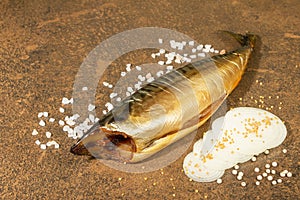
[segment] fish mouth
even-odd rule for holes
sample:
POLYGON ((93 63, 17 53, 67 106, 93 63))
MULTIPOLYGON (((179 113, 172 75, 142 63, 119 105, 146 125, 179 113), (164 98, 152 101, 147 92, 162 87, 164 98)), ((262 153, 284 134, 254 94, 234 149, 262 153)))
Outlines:
POLYGON ((99 123, 96 123, 76 144, 71 147, 70 152, 76 155, 86 155, 91 156, 98 159, 115 160, 125 162, 129 161, 133 157, 133 153, 137 150, 134 142, 131 137, 126 134, 122 132, 108 130, 107 128, 101 127, 99 123))

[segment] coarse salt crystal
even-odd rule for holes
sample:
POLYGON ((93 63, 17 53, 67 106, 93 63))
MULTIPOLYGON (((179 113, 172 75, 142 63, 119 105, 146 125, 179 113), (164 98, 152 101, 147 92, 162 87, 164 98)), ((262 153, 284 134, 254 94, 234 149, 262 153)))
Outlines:
POLYGON ((62 104, 67 105, 65 104, 69 104, 69 99, 65 97, 63 97, 62 100, 62 104))
POLYGON ((270 175, 266 178, 270 181, 273 180, 273 176, 270 175))
POLYGON ((165 49, 160 49, 159 52, 160 54, 164 54, 166 52, 165 49))
POLYGON ((292 173, 290 172, 289 172, 285 175, 288 177, 292 177, 292 173))
POLYGON ((156 56, 156 54, 152 53, 151 56, 153 58, 157 57, 156 56))
POLYGON ((276 162, 272 162, 272 166, 275 167, 279 166, 278 165, 278 163, 276 162))
POLYGON ((127 72, 131 71, 131 64, 127 64, 126 66, 126 70, 127 72))
POLYGON ((45 134, 47 138, 50 138, 51 136, 51 132, 47 131, 45 134))
POLYGON ((194 53, 198 50, 195 48, 194 48, 192 49, 192 53, 194 53))
POLYGON ((238 180, 242 180, 242 176, 239 176, 238 174, 237 179, 238 180))
POLYGON ((63 131, 66 132, 71 128, 67 125, 66 124, 63 128, 63 131))
POLYGON ((164 72, 161 70, 157 72, 156 75, 157 77, 161 77, 159 76, 163 75, 164 72))
POLYGON ((104 110, 101 112, 105 115, 108 113, 106 112, 108 111, 104 110))
POLYGON ((43 151, 44 150, 47 148, 46 144, 41 144, 40 147, 43 151))
POLYGON ((126 74, 126 72, 121 72, 121 76, 124 77, 126 74))
POLYGON ((268 175, 265 171, 262 175, 263 177, 267 177, 268 175))
POLYGON ((260 175, 258 175, 257 178, 257 180, 262 180, 263 177, 260 175))
POLYGON ((272 171, 270 169, 266 169, 266 173, 270 173, 272 171))
POLYGON ((219 180, 218 178, 216 182, 219 184, 223 183, 222 182, 222 179, 219 178, 219 180))
POLYGON ((93 111, 95 109, 95 105, 91 104, 89 104, 88 107, 88 111, 93 111))
POLYGON ((255 172, 259 172, 260 171, 258 167, 257 166, 254 170, 255 172))
POLYGON ((277 183, 282 183, 282 179, 277 179, 277 183))
POLYGON ((48 117, 48 114, 50 113, 46 112, 43 112, 44 117, 48 117))
POLYGON ((261 182, 257 181, 255 183, 257 186, 261 184, 259 183, 261 182))
POLYGON ((206 49, 209 49, 213 46, 209 44, 205 44, 207 45, 204 45, 205 50, 206 49))
POLYGON ((45 126, 46 125, 45 122, 46 121, 40 120, 39 125, 41 126, 45 126))
POLYGON ((117 96, 119 94, 115 93, 111 93, 110 96, 111 99, 117 96))
POLYGON ((239 169, 239 165, 236 165, 235 164, 234 169, 238 170, 236 169, 239 169))
POLYGON ((127 87, 127 91, 129 92, 133 92, 134 91, 132 87, 127 87))
POLYGON ((219 50, 215 50, 214 53, 218 54, 219 52, 219 50))
POLYGON ((87 91, 88 89, 88 87, 84 86, 83 88, 82 86, 82 91, 87 91))
POLYGON ((251 158, 251 161, 255 162, 257 159, 255 156, 251 158))
POLYGON ((148 81, 149 83, 155 80, 153 77, 149 77, 151 78, 147 79, 147 83, 148 81))
POLYGON ((140 66, 136 66, 136 69, 139 71, 141 71, 142 68, 140 66))
POLYGON ((158 61, 159 66, 160 65, 164 65, 164 61, 158 61))
POLYGON ((50 118, 49 121, 50 122, 52 123, 56 120, 54 118, 50 118))
POLYGON ((113 86, 114 85, 110 84, 109 83, 108 88, 113 88, 113 86))
POLYGON ((264 154, 268 155, 270 153, 268 149, 264 151, 264 154))
POLYGON ((238 171, 236 170, 232 170, 232 174, 235 175, 239 174, 238 173, 238 171))
POLYGON ((38 135, 38 132, 35 128, 34 130, 33 128, 32 135, 38 135))
POLYGON ((194 46, 194 41, 189 41, 189 43, 187 43, 191 46, 194 46))
POLYGON ((127 97, 131 95, 130 92, 127 92, 125 93, 127 97))
POLYGON ((197 50, 201 50, 203 47, 203 45, 201 44, 197 46, 197 50))
POLYGON ((273 174, 276 174, 276 170, 271 170, 272 175, 273 174))
POLYGON ((37 141, 36 139, 35 144, 39 146, 41 143, 38 139, 37 141))
POLYGON ((106 106, 108 111, 112 110, 114 106, 110 103, 108 101, 105 105, 105 108, 106 106))
POLYGON ((104 81, 103 84, 103 85, 107 87, 109 84, 109 83, 104 81))
POLYGON ((116 100, 116 101, 120 102, 121 101, 121 97, 117 97, 116 100))
POLYGON ((60 126, 62 126, 66 123, 62 120, 58 120, 60 121, 58 122, 60 126))
POLYGON ((266 163, 265 168, 269 169, 267 168, 270 168, 270 164, 267 164, 266 163))
POLYGON ((38 114, 38 118, 40 118, 45 114, 43 112, 39 112, 38 114))
POLYGON ((158 40, 159 44, 162 44, 163 43, 163 39, 159 38, 158 40))
POLYGON ((64 113, 65 109, 64 111, 64 108, 60 107, 59 110, 59 112, 64 113))
POLYGON ((204 58, 205 57, 205 53, 198 53, 198 57, 203 57, 204 58))
POLYGON ((283 149, 282 151, 283 153, 287 153, 287 149, 283 149))
POLYGON ((189 57, 192 59, 194 59, 198 56, 194 55, 191 55, 189 57))
POLYGON ((241 182, 241 186, 245 187, 246 186, 246 182, 241 182))

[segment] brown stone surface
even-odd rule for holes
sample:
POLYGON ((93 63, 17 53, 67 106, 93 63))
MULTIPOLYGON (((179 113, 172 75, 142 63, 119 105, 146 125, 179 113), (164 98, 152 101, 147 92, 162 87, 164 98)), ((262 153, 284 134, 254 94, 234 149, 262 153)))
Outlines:
MULTIPOLYGON (((0 5, 0 88, 1 94, 0 129, 0 198, 5 199, 175 199, 298 199, 300 194, 299 189, 299 125, 300 37, 300 4, 299 0, 278 1, 274 0, 258 1, 195 1, 123 1, 119 0, 105 1, 82 0, 66 1, 57 0, 53 1, 39 0, 25 1, 1 0, 0 5), (226 48, 224 39, 214 33, 218 30, 227 30, 243 33, 247 31, 255 33, 261 37, 261 43, 240 84, 229 98, 227 103, 230 107, 243 106, 251 106, 258 107, 259 96, 265 96, 264 107, 274 106, 272 111, 286 122, 288 135, 282 146, 272 150, 269 156, 261 155, 256 162, 248 162, 241 165, 248 183, 247 187, 242 187, 228 169, 224 175, 222 184, 190 182, 182 171, 183 156, 175 162, 161 170, 143 174, 130 174, 114 170, 102 165, 99 161, 73 155, 68 151, 74 140, 67 138, 58 125, 50 127, 54 137, 61 145, 61 149, 41 151, 34 143, 36 138, 30 134, 38 125, 37 112, 47 111, 58 120, 61 116, 58 111, 63 96, 71 97, 75 77, 80 65, 88 53, 101 42, 115 34, 127 30, 144 26, 168 28, 184 33, 198 41, 212 44, 217 48, 226 48), (283 178, 283 183, 273 186, 267 181, 262 181, 260 186, 254 186, 255 176, 253 168, 275 160, 279 163, 278 170, 289 169, 293 174, 293 178, 283 178), (283 148, 289 149, 287 154, 280 153, 283 148), (263 84, 256 83, 256 79, 263 84)), ((201 127, 199 134, 206 129, 201 127)))

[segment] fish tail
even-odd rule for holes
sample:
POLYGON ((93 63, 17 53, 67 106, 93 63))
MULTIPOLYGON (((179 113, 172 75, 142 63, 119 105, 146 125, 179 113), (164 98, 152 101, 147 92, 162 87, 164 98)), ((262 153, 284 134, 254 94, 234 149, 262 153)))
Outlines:
POLYGON ((228 34, 235 38, 242 46, 248 46, 252 49, 254 48, 257 37, 257 36, 253 34, 247 33, 244 35, 235 33, 228 31, 221 30, 223 31, 220 31, 228 34))

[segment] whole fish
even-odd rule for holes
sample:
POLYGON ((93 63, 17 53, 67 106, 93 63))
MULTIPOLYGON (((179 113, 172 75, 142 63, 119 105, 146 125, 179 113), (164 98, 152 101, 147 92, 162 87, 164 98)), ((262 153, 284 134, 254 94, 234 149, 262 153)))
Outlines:
POLYGON ((240 48, 222 55, 218 55, 192 63, 172 71, 162 76, 138 90, 101 118, 76 144, 71 147, 71 152, 78 155, 90 155, 97 158, 118 160, 124 162, 136 162, 141 161, 151 156, 200 127, 204 123, 206 122, 238 84, 246 68, 247 63, 255 44, 256 36, 252 34, 247 34, 243 35, 225 31, 236 39, 243 46, 240 48))

